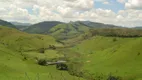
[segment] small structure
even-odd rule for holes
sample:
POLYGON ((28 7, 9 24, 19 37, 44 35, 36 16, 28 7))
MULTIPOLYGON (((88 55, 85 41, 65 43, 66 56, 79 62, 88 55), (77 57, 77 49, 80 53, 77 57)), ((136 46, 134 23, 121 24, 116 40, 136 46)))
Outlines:
POLYGON ((59 60, 61 61, 53 62, 46 62, 46 65, 54 65, 64 63, 66 63, 66 61, 59 60))

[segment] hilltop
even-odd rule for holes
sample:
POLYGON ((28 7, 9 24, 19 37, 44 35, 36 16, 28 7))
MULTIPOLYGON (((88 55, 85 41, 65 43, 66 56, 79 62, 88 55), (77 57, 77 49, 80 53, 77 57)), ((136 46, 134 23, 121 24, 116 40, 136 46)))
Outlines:
POLYGON ((26 29, 23 31, 30 33, 34 33, 43 34, 47 32, 49 31, 47 30, 49 30, 53 27, 57 25, 62 23, 63 22, 53 21, 45 21, 43 22, 39 22, 41 23, 34 24, 30 26, 26 29))
POLYGON ((117 26, 106 24, 94 22, 88 21, 78 21, 72 22, 72 21, 68 23, 66 23, 55 21, 43 21, 45 22, 41 22, 36 24, 31 25, 28 29, 24 30, 25 32, 32 33, 38 33, 43 34, 47 33, 51 31, 50 29, 52 28, 53 30, 54 27, 57 28, 56 26, 59 26, 57 25, 62 26, 60 25, 61 23, 64 27, 68 27, 69 24, 70 26, 71 27, 76 28, 76 29, 81 27, 79 26, 85 26, 89 28, 116 28, 120 26, 117 26))
POLYGON ((91 28, 121 28, 121 26, 116 26, 114 25, 101 23, 97 22, 85 21, 75 21, 83 25, 87 26, 91 28))

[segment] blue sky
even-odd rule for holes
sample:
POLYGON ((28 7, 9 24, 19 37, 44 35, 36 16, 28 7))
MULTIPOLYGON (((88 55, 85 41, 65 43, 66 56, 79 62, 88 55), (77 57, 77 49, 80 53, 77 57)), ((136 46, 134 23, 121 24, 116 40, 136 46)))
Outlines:
POLYGON ((114 11, 116 13, 120 10, 124 10, 125 9, 125 5, 120 3, 115 0, 108 0, 109 4, 104 4, 103 2, 99 1, 94 1, 94 6, 95 8, 108 9, 114 11))

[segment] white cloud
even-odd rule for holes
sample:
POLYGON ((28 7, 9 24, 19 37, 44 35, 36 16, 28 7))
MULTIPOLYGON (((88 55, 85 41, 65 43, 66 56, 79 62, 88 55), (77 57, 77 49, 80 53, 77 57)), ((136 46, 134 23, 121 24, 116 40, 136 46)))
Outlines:
MULTIPOLYGON (((130 5, 126 7, 130 9, 123 10, 121 10, 117 13, 113 12, 112 10, 102 9, 101 8, 97 9, 94 8, 94 4, 94 0, 53 0, 55 1, 49 0, 4 0, 0 0, 0 18, 6 20, 11 21, 15 21, 28 22, 35 23, 43 21, 50 21, 55 20, 68 22, 69 21, 84 20, 88 20, 105 23, 110 24, 126 26, 130 26, 130 27, 134 26, 138 26, 142 25, 142 10, 135 10, 141 7, 140 2, 140 0, 134 0, 136 1, 131 0, 127 1, 128 2, 123 2, 124 0, 119 0, 117 1, 122 1, 123 3, 128 4, 130 5), (130 8, 134 8, 132 9, 131 10, 130 8)), ((106 2, 105 4, 107 4, 107 0, 95 0, 95 1, 99 1, 106 2)))
POLYGON ((125 7, 128 9, 142 9, 142 0, 127 0, 129 1, 125 3, 125 7))
POLYGON ((64 1, 64 7, 68 7, 79 10, 87 10, 91 8, 93 8, 94 4, 94 1, 92 0, 73 0, 73 2, 72 2, 68 0, 69 1, 65 0, 64 1))

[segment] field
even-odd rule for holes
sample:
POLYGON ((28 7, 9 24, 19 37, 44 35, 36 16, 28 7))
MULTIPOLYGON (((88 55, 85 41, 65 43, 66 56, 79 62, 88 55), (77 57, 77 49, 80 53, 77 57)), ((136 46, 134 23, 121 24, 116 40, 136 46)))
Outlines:
POLYGON ((142 63, 142 54, 141 56, 142 50, 142 38, 125 38, 111 37, 107 37, 97 36, 85 41, 84 41, 80 44, 73 48, 72 49, 78 52, 80 52, 84 54, 85 55, 84 62, 85 62, 84 69, 85 70, 94 76, 100 76, 105 77, 108 75, 118 76, 122 77, 125 80, 141 80, 142 78, 142 67, 141 69, 142 63))
POLYGON ((0 27, 0 42, 1 40, 0 47, 0 80, 48 80, 57 80, 57 79, 61 80, 65 79, 72 80, 77 80, 80 78, 70 75, 69 75, 67 71, 63 71, 57 70, 55 66, 41 66, 37 64, 34 58, 34 57, 38 56, 38 57, 42 58, 46 55, 48 59, 56 58, 57 57, 61 55, 56 54, 56 51, 52 50, 47 50, 45 55, 40 54, 42 53, 33 52, 35 51, 26 52, 24 51, 32 50, 36 50, 43 47, 48 47, 50 44, 58 46, 63 46, 55 41, 53 37, 45 35, 32 34, 28 34, 23 32, 21 32, 15 29, 4 27, 0 27), (25 59, 25 55, 28 54, 26 57, 26 59, 25 59), (24 56, 22 56, 23 54, 24 56))
POLYGON ((142 67, 141 69, 142 63, 142 37, 126 37, 94 36, 90 36, 88 37, 80 35, 80 37, 66 40, 61 40, 66 43, 64 44, 60 43, 53 37, 48 35, 34 34, 30 34, 23 32, 17 30, 12 28, 9 28, 2 26, 0 28, 0 80, 95 80, 106 80, 110 77, 113 77, 117 80, 142 80, 142 67), (55 61, 59 59, 63 58, 69 62, 67 64, 69 68, 67 71, 61 70, 57 70, 55 65, 46 66, 38 65, 37 60, 55 61), (50 48, 51 45, 55 46, 55 49, 50 48))

